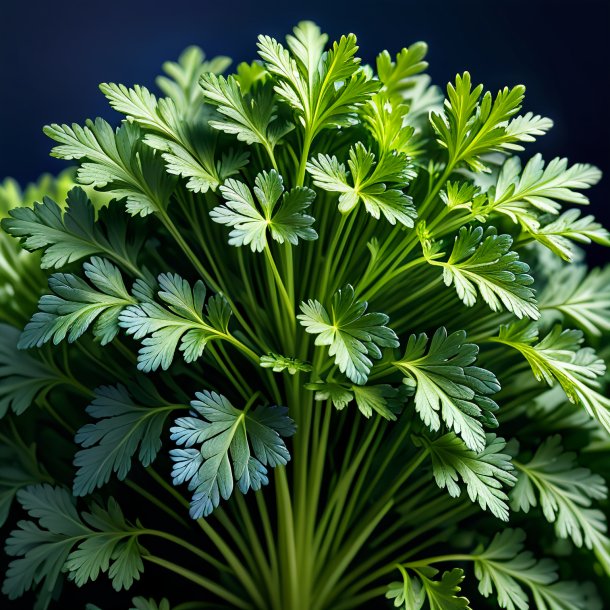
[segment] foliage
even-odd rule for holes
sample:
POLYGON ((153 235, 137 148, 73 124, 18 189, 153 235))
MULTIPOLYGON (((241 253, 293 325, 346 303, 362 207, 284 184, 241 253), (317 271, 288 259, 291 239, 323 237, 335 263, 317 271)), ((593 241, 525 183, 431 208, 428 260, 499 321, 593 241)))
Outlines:
POLYGON ((427 45, 417 42, 393 55, 383 50, 372 66, 362 65, 354 33, 333 42, 312 22, 301 22, 283 43, 267 35, 258 38, 258 58, 227 75, 228 58, 207 59, 196 46, 164 65, 157 89, 104 82, 100 89, 121 119, 46 126, 54 156, 74 162, 75 169, 20 190, 11 179, 0 185, 0 509, 8 558, 3 587, 12 608, 20 597, 37 610, 85 605, 75 588, 101 581, 88 591, 101 607, 159 610, 205 608, 316 610, 391 607, 407 610, 465 610, 472 608, 595 610, 608 606, 607 465, 610 401, 606 392, 610 314, 609 269, 587 269, 579 246, 610 243, 608 231, 579 207, 602 174, 591 165, 516 155, 551 128, 552 121, 523 108, 525 89, 521 84, 488 93, 465 72, 447 86, 445 100, 425 72, 427 45))

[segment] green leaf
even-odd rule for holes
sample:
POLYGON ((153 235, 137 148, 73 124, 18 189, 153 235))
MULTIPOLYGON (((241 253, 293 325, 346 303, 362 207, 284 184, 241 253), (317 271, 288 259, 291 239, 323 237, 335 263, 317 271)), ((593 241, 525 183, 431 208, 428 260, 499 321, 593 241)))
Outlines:
POLYGON ((469 601, 464 597, 458 597, 460 590, 460 585, 464 578, 462 569, 455 568, 442 574, 441 581, 434 578, 440 573, 437 569, 430 567, 415 568, 412 575, 404 567, 397 565, 403 577, 403 582, 394 582, 389 585, 386 598, 394 600, 394 607, 406 610, 421 610, 427 601, 429 610, 470 610, 469 601))
POLYGON ((529 287, 533 282, 533 278, 528 274, 530 266, 519 260, 518 254, 510 249, 512 245, 512 238, 509 234, 498 235, 492 226, 484 232, 483 227, 462 227, 455 239, 452 251, 447 261, 440 261, 436 255, 432 257, 428 246, 424 246, 424 252, 430 264, 443 267, 443 280, 447 286, 454 285, 459 298, 470 308, 476 303, 477 291, 490 308, 494 311, 500 311, 504 308, 513 313, 519 318, 526 317, 538 320, 539 316, 533 289, 529 287))
POLYGON ((537 154, 528 161, 522 172, 520 159, 516 156, 510 158, 504 163, 496 184, 489 192, 489 210, 507 215, 516 223, 524 216, 540 213, 558 214, 562 202, 584 205, 589 202, 586 196, 577 191, 589 188, 597 183, 601 177, 601 173, 596 167, 586 164, 578 164, 568 167, 567 159, 555 158, 545 166, 541 155, 537 154))
POLYGON ((199 111, 192 117, 192 110, 176 104, 175 100, 168 98, 158 99, 144 87, 136 85, 133 89, 112 83, 104 83, 99 87, 109 100, 112 107, 127 116, 128 120, 134 121, 143 128, 151 132, 144 135, 143 142, 151 148, 160 152, 169 174, 178 175, 188 179, 187 188, 196 192, 206 192, 210 189, 215 190, 224 179, 236 173, 247 162, 248 156, 247 152, 234 153, 231 149, 225 151, 220 158, 216 160, 214 132, 206 125, 212 115, 208 106, 204 106, 202 100, 198 105, 199 111))
POLYGON ((198 46, 188 46, 180 55, 177 62, 168 61, 163 64, 163 69, 167 76, 160 76, 156 78, 156 83, 166 96, 172 99, 176 107, 182 115, 190 116, 199 110, 198 106, 203 99, 203 95, 199 83, 201 77, 208 72, 218 74, 223 73, 231 64, 230 58, 223 56, 218 56, 206 61, 205 53, 198 46))
POLYGON ((389 320, 388 316, 382 313, 366 313, 368 303, 356 300, 353 286, 347 285, 344 289, 337 291, 333 297, 330 315, 321 303, 312 299, 300 305, 301 313, 297 317, 307 333, 316 334, 315 346, 329 346, 329 355, 335 358, 335 363, 350 380, 359 385, 365 384, 372 365, 371 358, 379 359, 383 356, 380 348, 385 347, 397 348, 399 344, 396 334, 386 326, 389 320))
POLYGON ((516 480, 509 455, 502 453, 506 446, 505 440, 488 433, 486 440, 487 446, 479 454, 471 450, 453 433, 449 433, 431 442, 423 441, 431 453, 433 472, 437 485, 442 489, 446 488, 451 497, 459 497, 462 492, 457 480, 464 482, 469 497, 472 502, 477 501, 483 510, 489 510, 495 517, 507 522, 509 517, 508 497, 502 486, 514 486, 516 480))
POLYGON ((210 215, 215 222, 232 227, 228 244, 239 247, 248 244, 252 251, 262 252, 267 245, 267 231, 274 240, 282 244, 286 242, 297 245, 299 239, 314 240, 319 236, 311 226, 315 222, 314 218, 304 213, 309 208, 315 197, 315 191, 300 186, 284 193, 283 179, 275 170, 259 173, 255 180, 254 194, 259 204, 258 208, 249 187, 242 182, 232 179, 227 180, 220 190, 226 202, 210 211, 210 215))
POLYGON ((518 142, 530 142, 552 127, 552 121, 529 114, 522 117, 512 118, 520 109, 526 87, 519 85, 511 89, 507 87, 499 91, 494 99, 489 91, 482 96, 483 85, 472 88, 470 73, 466 72, 456 76, 455 86, 449 82, 443 113, 431 112, 430 119, 440 145, 448 150, 450 166, 463 162, 476 172, 489 171, 481 160, 482 155, 493 152, 504 152, 523 149, 518 142))
POLYGON ((416 211, 411 198, 401 190, 414 175, 408 160, 404 155, 386 154, 376 163, 374 154, 365 148, 361 142, 350 149, 348 164, 352 180, 348 180, 348 173, 344 165, 335 157, 321 154, 308 162, 307 168, 313 179, 314 184, 323 190, 341 193, 339 200, 339 210, 343 213, 350 213, 361 201, 368 213, 376 219, 380 218, 381 214, 393 225, 398 222, 408 227, 413 227, 416 211))
POLYGON ((101 230, 100 222, 96 222, 95 209, 84 190, 77 186, 68 192, 66 201, 67 205, 64 210, 49 197, 44 197, 42 203, 35 203, 33 208, 21 207, 9 211, 10 217, 2 221, 2 228, 13 236, 22 240, 22 247, 30 251, 45 249, 40 263, 42 268, 57 268, 94 254, 102 254, 131 271, 137 270, 137 254, 142 240, 131 243, 127 240, 127 230, 125 221, 114 205, 99 213, 107 228, 106 233, 101 230))
POLYGON ((156 392, 151 383, 140 379, 140 385, 132 384, 129 389, 120 384, 113 386, 101 386, 94 391, 95 398, 87 408, 87 413, 98 421, 82 426, 75 435, 75 442, 85 448, 76 453, 74 464, 77 468, 72 491, 76 497, 87 495, 108 482, 114 472, 119 480, 125 479, 131 469, 133 457, 137 454, 138 461, 146 468, 155 460, 162 443, 161 436, 165 422, 170 412, 181 407, 180 405, 166 404, 156 392))
POLYGON ((6 551, 9 556, 17 557, 8 565, 2 591, 11 599, 16 599, 26 591, 41 584, 43 596, 49 600, 63 571, 79 587, 91 580, 96 580, 101 572, 108 573, 115 590, 128 589, 144 570, 137 538, 140 531, 128 525, 116 501, 110 497, 106 509, 96 503, 91 506, 90 512, 78 513, 69 492, 62 488, 45 485, 36 485, 20 490, 17 495, 21 505, 37 523, 32 520, 20 521, 7 540, 6 551))
POLYGON ((178 418, 171 430, 171 439, 187 449, 175 449, 169 452, 175 464, 172 475, 175 486, 189 480, 189 490, 194 491, 190 513, 193 519, 207 516, 219 505, 221 497, 226 500, 231 496, 235 482, 241 492, 245 493, 251 488, 255 490, 268 483, 266 466, 274 467, 285 464, 291 459, 282 437, 294 435, 295 427, 285 407, 269 406, 260 406, 253 410, 235 408, 225 397, 214 392, 205 391, 196 394, 197 400, 192 401, 193 417, 178 418), (193 445, 200 445, 199 449, 192 449, 193 445))
POLYGON ((389 98, 396 96, 401 97, 404 92, 414 86, 411 77, 427 69, 428 64, 424 59, 428 51, 428 45, 424 42, 419 41, 411 45, 407 48, 403 48, 396 56, 396 61, 392 60, 391 56, 387 50, 382 51, 376 58, 376 66, 379 79, 383 85, 382 91, 387 94, 389 98))
POLYGON ((525 535, 522 530, 506 529, 496 535, 487 548, 479 548, 475 553, 475 574, 479 581, 479 592, 485 597, 489 597, 495 589, 498 605, 508 610, 527 610, 532 607, 548 610, 586 610, 587 606, 584 598, 576 583, 558 582, 555 562, 547 559, 537 561, 529 551, 523 551, 525 535), (524 586, 530 589, 536 606, 530 606, 524 586))
POLYGON ((606 566, 610 566, 608 550, 610 543, 605 534, 607 530, 606 518, 601 510, 591 508, 592 500, 606 500, 608 490, 604 479, 586 468, 577 466, 576 455, 571 452, 564 452, 559 435, 548 438, 539 446, 534 455, 527 463, 515 462, 519 474, 517 483, 511 493, 511 505, 514 510, 521 510, 527 513, 538 504, 538 497, 545 519, 555 525, 556 534, 561 538, 571 538, 577 547, 585 546, 590 549, 594 548, 598 553, 606 558, 606 566))
POLYGON ((539 305, 545 320, 560 317, 568 320, 590 335, 597 336, 610 330, 610 266, 589 271, 585 265, 572 265, 561 269, 555 274, 553 282, 549 282, 540 295, 539 305))
POLYGON ((572 209, 565 212, 552 222, 541 226, 536 222, 526 224, 526 231, 537 241, 568 262, 572 262, 577 254, 571 241, 587 244, 593 242, 610 247, 610 234, 601 224, 597 223, 592 215, 580 217, 580 210, 572 209))
POLYGON ((118 319, 121 311, 127 306, 137 301, 126 289, 119 269, 103 258, 94 257, 83 265, 84 273, 93 286, 74 274, 56 273, 49 278, 49 287, 54 294, 42 296, 39 303, 39 312, 35 314, 25 328, 18 343, 20 349, 39 347, 51 340, 56 345, 67 337, 69 342, 76 341, 94 322, 93 335, 104 345, 112 341, 119 331, 118 319))
POLYGON ((312 366, 308 363, 295 358, 286 357, 275 353, 271 353, 260 357, 260 366, 263 368, 271 368, 275 372, 281 372, 286 371, 289 375, 294 375, 300 371, 303 372, 308 372, 312 370, 312 366))
POLYGON ((486 441, 483 425, 498 426, 493 412, 499 408, 489 396, 499 391, 501 387, 493 373, 473 365, 478 355, 478 346, 466 342, 466 331, 458 331, 448 335, 445 328, 439 328, 435 333, 426 352, 428 340, 427 334, 411 335, 403 358, 393 363, 405 376, 405 384, 416 385, 415 398, 415 409, 425 424, 433 431, 440 430, 441 419, 450 430, 455 431, 464 441, 469 449, 479 453, 485 449, 486 441))
POLYGON ((371 79, 363 70, 359 69, 360 59, 355 56, 358 49, 355 35, 342 36, 327 53, 321 53, 327 39, 311 22, 302 22, 294 30, 294 36, 287 39, 290 51, 269 36, 260 36, 258 43, 259 53, 268 71, 276 77, 275 92, 294 109, 312 140, 322 129, 349 124, 349 116, 379 88, 379 83, 371 79))
POLYGON ((370 418, 374 412, 388 420, 395 421, 406 399, 406 395, 402 388, 394 388, 388 384, 370 385, 372 386, 349 385, 326 381, 319 381, 305 384, 305 388, 316 392, 314 396, 316 401, 323 401, 330 400, 336 409, 342 410, 354 399, 359 410, 365 417, 370 418))
POLYGON ((16 328, 5 324, 0 324, 0 419, 4 417, 10 408, 16 415, 20 415, 33 404, 38 397, 43 397, 56 386, 66 381, 59 371, 51 365, 48 361, 42 360, 34 354, 26 353, 18 349, 18 345, 20 333, 16 328))
POLYGON ((11 508, 18 491, 23 488, 33 484, 47 482, 51 480, 37 453, 37 449, 35 444, 26 445, 13 426, 3 426, 0 430, 0 528, 5 524, 11 513, 11 508))
POLYGON ((98 118, 95 122, 88 120, 83 128, 75 123, 71 126, 54 124, 44 127, 45 134, 60 144, 52 149, 52 156, 69 160, 77 160, 81 161, 77 174, 78 182, 110 192, 118 199, 126 198, 126 209, 130 214, 143 216, 163 210, 167 207, 173 186, 173 182, 164 170, 161 160, 151 149, 143 144, 141 129, 133 123, 123 123, 116 131, 103 119, 98 118))
POLYGON ((581 331, 563 329, 557 324, 542 340, 538 341, 538 331, 535 324, 516 324, 501 327, 499 337, 493 338, 493 341, 505 344, 519 351, 527 360, 537 380, 546 382, 550 387, 557 381, 571 402, 583 406, 589 414, 600 422, 606 430, 610 432, 610 399, 599 392, 600 388, 599 378, 604 375, 606 368, 604 361, 598 357, 593 349, 581 346, 584 337, 581 331))
POLYGON ((192 289, 188 281, 175 274, 161 274, 158 278, 160 290, 158 295, 164 305, 151 301, 129 306, 120 313, 118 325, 136 339, 143 339, 138 356, 138 369, 144 372, 154 371, 160 367, 164 370, 168 369, 172 362, 177 348, 182 352, 186 362, 192 362, 200 358, 209 341, 229 338, 228 327, 231 311, 225 298, 219 294, 210 297, 206 306, 206 316, 203 312, 206 294, 206 288, 202 281, 198 280, 192 289))
POLYGON ((241 89, 238 81, 233 75, 226 78, 209 73, 203 76, 200 82, 206 102, 215 105, 223 118, 209 121, 210 126, 220 131, 235 135, 237 139, 248 144, 258 143, 272 151, 277 143, 295 127, 278 117, 275 106, 273 90, 270 86, 254 86, 249 93, 245 94, 241 89))
POLYGON ((171 610, 170 604, 167 598, 163 598, 158 604, 153 598, 145 598, 140 596, 132 599, 132 608, 129 610, 171 610))

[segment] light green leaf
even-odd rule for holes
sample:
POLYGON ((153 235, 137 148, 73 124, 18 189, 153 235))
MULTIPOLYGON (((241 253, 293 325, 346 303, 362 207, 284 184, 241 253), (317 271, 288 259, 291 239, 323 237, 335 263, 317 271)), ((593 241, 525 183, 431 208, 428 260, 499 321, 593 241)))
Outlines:
POLYGON ((499 336, 491 340, 510 346, 517 350, 526 358, 537 380, 546 382, 550 387, 557 381, 571 402, 583 406, 591 416, 596 418, 610 433, 610 399, 599 392, 600 388, 599 378, 604 375, 606 368, 604 361, 598 357, 593 349, 581 346, 583 339, 582 331, 564 330, 557 324, 542 340, 538 341, 538 331, 535 324, 515 324, 501 327, 499 336))
POLYGON ((299 240, 314 240, 318 237, 316 232, 311 226, 316 220, 305 213, 315 198, 315 192, 309 188, 297 187, 284 193, 283 179, 275 170, 259 173, 255 180, 254 194, 260 206, 260 211, 248 186, 242 182, 233 179, 227 180, 220 190, 226 202, 210 211, 210 215, 214 221, 232 227, 229 237, 229 244, 239 247, 248 244, 253 252, 262 252, 267 245, 267 231, 274 240, 282 244, 286 242, 297 245, 299 240))
POLYGON ((587 333, 594 336, 598 336, 610 330, 610 266, 589 271, 585 265, 572 265, 562 268, 554 277, 554 281, 548 283, 540 296, 539 306, 545 320, 557 317, 566 318, 587 333))
POLYGON ((519 318, 527 317, 538 320, 540 314, 536 305, 534 291, 530 286, 534 279, 528 274, 530 266, 519 260, 518 254, 510 249, 512 245, 512 238, 509 234, 498 235, 492 226, 484 232, 482 227, 462 227, 455 239, 448 261, 440 261, 437 255, 431 256, 430 246, 424 245, 424 252, 430 264, 443 267, 443 280, 447 286, 454 285, 459 298, 470 308, 476 303, 477 291, 490 308, 494 311, 500 311, 504 308, 513 313, 519 318))
POLYGON ((606 536, 607 526, 604 514, 598 509, 590 508, 593 500, 604 500, 607 496, 607 487, 603 478, 586 468, 578 467, 575 454, 571 452, 564 452, 559 435, 548 438, 539 446, 534 455, 527 463, 515 462, 518 472, 518 481, 511 493, 511 505, 513 509, 527 512, 538 505, 538 496, 544 516, 550 523, 554 523, 557 535, 562 538, 570 537, 577 547, 585 546, 590 549, 594 548, 605 560, 606 567, 610 566, 610 556, 608 552, 610 542, 606 536))
POLYGON ((297 317, 307 333, 317 335, 315 342, 316 346, 329 346, 329 355, 335 357, 335 363, 350 380, 359 385, 365 384, 372 365, 371 357, 379 360, 382 356, 381 347, 398 347, 399 343, 395 333, 385 325, 389 322, 388 316, 382 313, 366 313, 367 303, 356 299, 352 286, 348 285, 343 289, 336 292, 332 300, 331 313, 329 314, 322 304, 314 299, 300 305, 301 313, 297 317))
POLYGON ((304 372, 308 372, 312 370, 312 366, 308 363, 295 358, 287 357, 274 353, 270 353, 260 357, 260 366, 263 368, 271 368, 275 372, 281 372, 285 371, 292 375, 296 375, 299 371, 304 372))
POLYGON ((199 279, 192 289, 187 281, 176 274, 161 274, 158 278, 160 290, 158 294, 164 305, 151 301, 132 305, 126 308, 119 316, 119 326, 136 339, 143 339, 138 356, 138 369, 144 372, 154 371, 160 367, 164 370, 168 369, 172 362, 177 348, 182 352, 186 362, 192 362, 200 358, 209 341, 229 338, 228 327, 231 311, 225 298, 219 294, 212 296, 206 306, 207 316, 203 312, 206 294, 205 284, 199 279))
POLYGON ((88 120, 83 128, 75 123, 71 126, 54 124, 44 127, 44 133, 60 144, 52 149, 52 155, 63 159, 80 161, 77 177, 79 182, 111 193, 118 199, 126 198, 126 209, 130 214, 143 216, 166 209, 173 186, 173 182, 164 170, 161 160, 151 149, 143 145, 141 129, 133 123, 124 123, 116 131, 103 119, 98 118, 95 122, 88 120))
POLYGON ((513 486, 516 481, 509 455, 502 453, 506 446, 505 440, 492 434, 487 435, 486 446, 482 452, 476 453, 468 448, 454 433, 449 433, 431 442, 423 441, 431 455, 434 475, 436 482, 441 489, 446 488, 450 496, 459 498, 461 491, 458 480, 464 483, 471 502, 478 502, 483 510, 488 510, 498 518, 507 522, 509 517, 508 496, 502 487, 513 486))
POLYGON ((428 345, 427 334, 411 335, 403 358, 393 363, 405 376, 405 383, 416 386, 415 395, 415 408, 424 423, 433 431, 439 430, 442 421, 463 439, 469 449, 479 453, 485 449, 486 441, 483 425, 498 426, 494 414, 498 407, 489 396, 499 391, 500 386, 493 373, 473 365, 478 355, 478 346, 466 342, 466 333, 462 330, 448 335, 445 328, 439 328, 428 345))
POLYGON ((520 159, 515 156, 510 158, 504 163, 495 186, 490 189, 488 211, 505 214, 517 223, 521 218, 543 213, 557 214, 561 208, 561 202, 585 205, 589 202, 586 196, 577 191, 587 189, 596 184, 601 177, 601 172, 590 164, 576 164, 569 167, 567 159, 555 158, 545 166, 541 155, 537 154, 528 161, 522 172, 520 159))
POLYGON ((398 222, 408 227, 413 227, 416 211, 411 198, 403 193, 402 189, 414 175, 408 160, 403 154, 386 154, 377 162, 374 154, 361 143, 357 143, 349 152, 350 180, 344 165, 335 157, 321 154, 308 162, 307 167, 315 185, 327 191, 341 193, 339 200, 339 210, 343 213, 350 213, 361 201, 367 212, 377 220, 382 215, 393 225, 398 222))

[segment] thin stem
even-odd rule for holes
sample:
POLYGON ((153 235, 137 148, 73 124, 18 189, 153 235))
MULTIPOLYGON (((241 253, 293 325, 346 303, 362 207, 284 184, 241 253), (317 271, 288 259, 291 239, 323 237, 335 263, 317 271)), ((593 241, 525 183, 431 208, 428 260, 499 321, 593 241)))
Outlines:
POLYGON ((160 566, 189 580, 194 583, 209 591, 233 605, 233 607, 245 610, 252 610, 252 605, 213 581, 203 577, 196 573, 174 563, 153 555, 144 555, 143 558, 147 561, 160 566))

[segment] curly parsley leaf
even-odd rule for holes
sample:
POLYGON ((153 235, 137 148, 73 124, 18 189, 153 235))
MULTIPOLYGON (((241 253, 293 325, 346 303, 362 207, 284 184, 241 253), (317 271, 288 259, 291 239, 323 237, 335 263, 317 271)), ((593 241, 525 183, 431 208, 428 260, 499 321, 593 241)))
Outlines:
POLYGON ((339 210, 343 213, 350 213, 361 201, 368 213, 376 219, 380 219, 381 213, 393 226, 397 222, 412 228, 417 214, 411 198, 401 190, 414 175, 407 157, 401 154, 386 154, 377 162, 374 154, 361 143, 357 143, 349 152, 350 181, 344 164, 340 163, 336 157, 321 154, 309 161, 307 167, 315 185, 327 191, 341 193, 339 200, 339 210))
POLYGON ((551 222, 541 226, 539 222, 530 222, 525 225, 527 233, 535 240, 568 262, 575 260, 576 252, 572 242, 587 244, 593 242, 610 247, 610 234, 601 224, 597 223, 592 215, 582 217, 579 209, 570 209, 551 222))
POLYGON ((237 410, 225 397, 214 392, 205 391, 196 394, 197 400, 192 401, 193 417, 178 418, 171 430, 171 439, 186 449, 175 449, 169 452, 174 462, 173 481, 175 485, 189 481, 189 490, 193 491, 190 514, 194 519, 207 516, 219 505, 221 497, 226 500, 231 496, 235 483, 243 494, 251 488, 257 490, 268 482, 266 466, 273 467, 286 464, 291 457, 282 438, 295 434, 294 422, 288 417, 286 408, 275 406, 260 406, 254 409, 237 410), (201 445, 196 450, 192 445, 201 445))
POLYGON ((90 261, 83 265, 84 273, 92 285, 76 275, 61 273, 53 274, 49 279, 49 287, 54 294, 42 296, 39 303, 39 310, 25 327, 18 344, 19 349, 38 347, 51 340, 56 344, 67 338, 69 342, 75 341, 95 322, 93 329, 94 336, 103 345, 112 341, 119 331, 119 315, 124 308, 137 301, 127 290, 119 269, 108 261, 94 256, 90 261))
POLYGON ((177 348, 181 351, 186 362, 192 362, 200 358, 209 341, 229 338, 228 327, 231 311, 226 299, 220 294, 212 296, 207 303, 205 316, 203 312, 206 294, 206 288, 202 281, 198 280, 192 289, 188 281, 175 274, 161 274, 158 278, 160 290, 158 295, 164 305, 151 301, 131 305, 121 312, 118 320, 119 326, 136 339, 143 339, 138 355, 138 369, 144 372, 154 371, 160 367, 164 370, 168 369, 172 362, 177 348))
POLYGON ((482 227, 462 227, 455 239, 448 261, 441 261, 436 254, 432 256, 429 246, 424 245, 424 252, 430 264, 443 267, 443 280, 447 286, 454 285, 459 298, 469 307, 476 303, 477 291, 490 308, 494 311, 501 311, 503 307, 512 312, 519 318, 526 317, 538 319, 540 315, 536 305, 534 290, 530 286, 534 280, 529 274, 529 265, 519 260, 518 254, 511 250, 512 238, 509 234, 498 235, 492 226, 485 232, 482 227))
POLYGON ((366 383, 372 364, 371 358, 379 359, 383 356, 380 348, 385 347, 395 348, 399 346, 399 341, 394 331, 387 327, 389 317, 382 313, 366 313, 368 303, 356 300, 353 286, 348 285, 333 296, 330 315, 321 303, 313 299, 300 305, 301 313, 297 317, 307 333, 318 335, 314 343, 318 346, 329 346, 329 355, 335 357, 335 363, 344 374, 355 384, 362 385, 366 383))
POLYGON ((485 450, 486 440, 482 425, 497 426, 494 414, 498 407, 489 396, 499 391, 501 387, 493 373, 473 365, 478 355, 478 346, 464 342, 467 334, 462 330, 448 335, 445 328, 439 328, 428 345, 427 334, 411 335, 403 358, 393 363, 405 376, 405 383, 416 386, 414 402, 417 413, 432 431, 440 430, 441 419, 450 430, 455 431, 472 451, 479 452, 485 450))
POLYGON ((140 462, 144 467, 149 466, 155 459, 162 444, 161 435, 166 420, 171 411, 182 408, 181 405, 168 404, 159 396, 150 382, 140 379, 140 385, 133 384, 128 388, 120 384, 113 386, 101 386, 94 391, 95 397, 86 410, 89 415, 98 421, 82 426, 75 435, 75 442, 85 448, 77 452, 74 461, 77 470, 73 485, 73 492, 76 497, 87 495, 108 482, 114 472, 119 480, 125 479, 131 469, 133 457, 137 454, 140 462))
POLYGON ((212 74, 206 74, 201 79, 200 83, 204 93, 205 100, 216 107, 223 118, 209 120, 210 127, 236 136, 238 140, 251 144, 256 143, 263 146, 272 152, 277 143, 295 127, 289 123, 278 118, 272 86, 257 86, 251 87, 248 93, 242 92, 238 79, 233 76, 226 78, 212 74))
POLYGON ((486 447, 479 453, 473 451, 466 446, 464 442, 453 433, 449 433, 431 442, 424 439, 420 441, 429 449, 432 460, 433 473, 437 484, 441 489, 446 488, 451 497, 459 497, 462 492, 458 483, 459 478, 465 484, 468 495, 472 502, 477 501, 483 510, 489 510, 495 517, 508 522, 509 515, 508 496, 502 486, 513 486, 516 481, 509 455, 502 453, 506 446, 505 440, 488 433, 486 440, 486 447))
POLYGON ((141 239, 131 242, 127 239, 127 226, 124 218, 116 208, 114 203, 100 211, 100 218, 97 222, 95 209, 83 188, 75 187, 67 193, 66 207, 63 209, 49 197, 44 197, 42 203, 35 203, 32 208, 20 207, 8 211, 10 216, 2 221, 2 228, 13 236, 22 240, 22 246, 29 251, 44 250, 41 260, 41 268, 57 268, 94 254, 101 254, 139 276, 137 264, 137 254, 141 245, 141 239), (101 228, 103 223, 107 229, 105 233, 101 228))
POLYGON ((209 214, 215 222, 232 227, 228 244, 238 246, 249 245, 252 251, 262 252, 267 245, 267 231, 277 243, 287 242, 297 246, 299 240, 315 240, 318 236, 312 226, 316 219, 305 213, 315 198, 315 192, 309 188, 297 187, 284 193, 283 178, 274 170, 258 174, 255 180, 254 194, 260 206, 260 211, 248 186, 242 182, 232 179, 227 180, 220 190, 226 202, 212 210, 209 214))
POLYGON ((94 503, 89 512, 78 513, 74 505, 73 499, 67 490, 45 484, 28 487, 17 492, 17 499, 33 520, 20 521, 7 540, 6 553, 14 558, 7 569, 2 591, 13 600, 35 586, 42 584, 42 597, 49 600, 63 571, 79 587, 97 578, 100 572, 108 573, 115 590, 127 589, 139 578, 143 568, 141 552, 137 539, 139 531, 128 524, 115 500, 110 498, 106 507, 94 503))
POLYGON ((23 352, 17 346, 19 341, 20 333, 16 328, 5 324, 0 324, 0 419, 4 417, 10 409, 17 415, 21 414, 32 405, 36 398, 43 397, 55 387, 67 381, 60 371, 49 362, 40 358, 35 354, 23 352))

